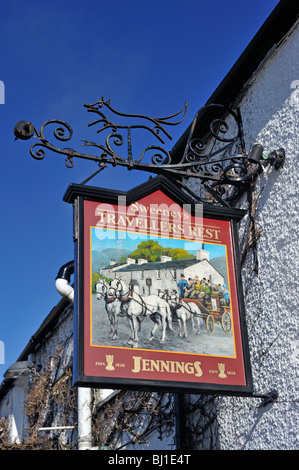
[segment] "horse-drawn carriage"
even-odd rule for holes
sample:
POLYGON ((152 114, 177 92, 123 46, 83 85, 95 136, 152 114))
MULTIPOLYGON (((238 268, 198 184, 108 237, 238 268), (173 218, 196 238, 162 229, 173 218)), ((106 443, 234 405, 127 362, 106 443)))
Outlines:
POLYGON ((192 299, 184 298, 184 302, 189 303, 195 303, 199 308, 201 312, 201 316, 205 321, 206 329, 209 334, 212 334, 214 331, 215 323, 220 323, 222 328, 225 333, 230 333, 232 326, 231 314, 230 307, 223 303, 221 297, 219 293, 212 293, 207 300, 203 301, 196 299, 192 299))
POLYGON ((215 323, 220 323, 224 332, 229 333, 232 327, 230 311, 230 307, 225 304, 221 295, 213 292, 208 298, 193 299, 181 299, 177 291, 171 294, 164 292, 157 295, 142 296, 133 290, 131 285, 126 284, 121 278, 116 278, 108 284, 104 280, 100 279, 96 285, 97 296, 98 300, 104 299, 106 309, 110 323, 111 330, 109 335, 111 339, 117 340, 118 318, 124 315, 128 320, 131 333, 128 343, 133 347, 138 347, 138 333, 140 329, 140 324, 146 316, 149 316, 153 323, 149 339, 153 341, 155 332, 160 325, 162 329, 161 343, 165 343, 167 325, 169 330, 173 331, 172 322, 172 312, 175 312, 175 318, 179 325, 179 336, 187 338, 188 335, 186 325, 186 320, 191 320, 192 329, 195 334, 200 334, 199 319, 204 318, 206 329, 209 334, 213 333, 214 329, 215 323))

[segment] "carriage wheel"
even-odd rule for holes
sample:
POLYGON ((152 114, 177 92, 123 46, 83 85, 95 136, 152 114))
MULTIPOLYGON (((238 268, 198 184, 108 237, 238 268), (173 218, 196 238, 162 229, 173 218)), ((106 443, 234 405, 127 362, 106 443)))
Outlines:
POLYGON ((231 318, 228 312, 224 312, 221 317, 221 324, 222 328, 225 333, 230 333, 231 329, 232 329, 232 325, 231 318))
POLYGON ((212 315, 210 314, 209 314, 206 319, 206 329, 209 334, 213 333, 214 329, 214 319, 212 315))

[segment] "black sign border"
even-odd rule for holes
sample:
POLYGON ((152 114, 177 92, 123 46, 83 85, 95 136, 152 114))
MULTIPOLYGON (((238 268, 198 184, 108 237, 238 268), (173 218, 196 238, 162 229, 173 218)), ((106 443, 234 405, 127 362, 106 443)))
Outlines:
POLYGON ((203 204, 203 217, 231 221, 233 239, 232 241, 234 257, 236 284, 239 311, 241 338, 246 382, 245 386, 204 383, 193 383, 165 381, 137 379, 85 376, 84 371, 84 240, 83 232, 84 228, 83 221, 84 215, 83 204, 85 200, 111 204, 118 204, 120 196, 125 197, 127 206, 158 190, 163 192, 179 205, 190 204, 193 216, 195 211, 195 201, 173 181, 160 175, 126 192, 72 183, 68 187, 63 199, 67 203, 73 204, 74 210, 75 285, 74 314, 74 341, 73 364, 73 382, 74 386, 97 388, 106 388, 155 391, 166 391, 176 393, 205 393, 221 395, 228 395, 251 396, 253 392, 253 385, 249 349, 247 329, 245 321, 245 309, 241 276, 240 259, 237 224, 246 215, 246 210, 203 204))

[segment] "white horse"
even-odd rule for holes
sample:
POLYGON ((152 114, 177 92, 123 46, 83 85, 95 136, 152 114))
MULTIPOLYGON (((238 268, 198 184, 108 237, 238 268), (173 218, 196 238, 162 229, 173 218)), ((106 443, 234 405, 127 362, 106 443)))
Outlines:
POLYGON ((172 332, 173 330, 171 312, 169 305, 165 300, 156 295, 142 296, 130 289, 128 285, 121 278, 115 278, 110 284, 110 289, 113 289, 116 297, 119 298, 122 303, 122 309, 128 318, 131 331, 131 337, 128 342, 133 347, 138 347, 138 325, 146 316, 150 316, 151 320, 154 322, 154 326, 150 334, 150 341, 154 340, 154 333, 161 324, 162 330, 161 343, 165 343, 167 325, 172 332))
POLYGON ((199 335, 200 333, 200 323, 201 311, 199 307, 193 302, 187 302, 180 298, 179 294, 176 292, 167 297, 167 300, 171 308, 175 309, 176 314, 178 318, 179 324, 179 336, 187 338, 187 329, 186 322, 191 319, 192 328, 193 332, 199 335))
POLYGON ((118 319, 121 312, 122 303, 117 297, 113 296, 113 292, 109 292, 109 286, 104 279, 99 279, 96 285, 97 300, 101 300, 103 297, 105 301, 105 307, 110 323, 110 332, 109 337, 115 340, 117 339, 118 319))

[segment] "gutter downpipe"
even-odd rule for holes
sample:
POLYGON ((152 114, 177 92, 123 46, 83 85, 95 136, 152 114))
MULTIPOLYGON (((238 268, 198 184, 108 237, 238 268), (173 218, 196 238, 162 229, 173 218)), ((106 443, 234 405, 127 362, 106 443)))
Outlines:
MULTIPOLYGON (((78 450, 90 450, 92 447, 92 422, 91 405, 92 401, 91 396, 91 388, 78 387, 78 396, 77 400, 78 414, 78 450)), ((71 276, 74 272, 74 261, 70 261, 60 268, 56 277, 55 285, 57 290, 62 296, 67 298, 72 303, 74 303, 74 288, 69 284, 71 276)))
POLYGON ((91 389, 83 387, 78 387, 78 450, 92 450, 92 429, 91 396, 91 389))
POLYGON ((74 303, 74 291, 73 287, 69 284, 71 276, 74 272, 74 261, 70 261, 64 265, 60 268, 56 277, 55 284, 57 290, 62 296, 67 298, 71 303, 74 303))

